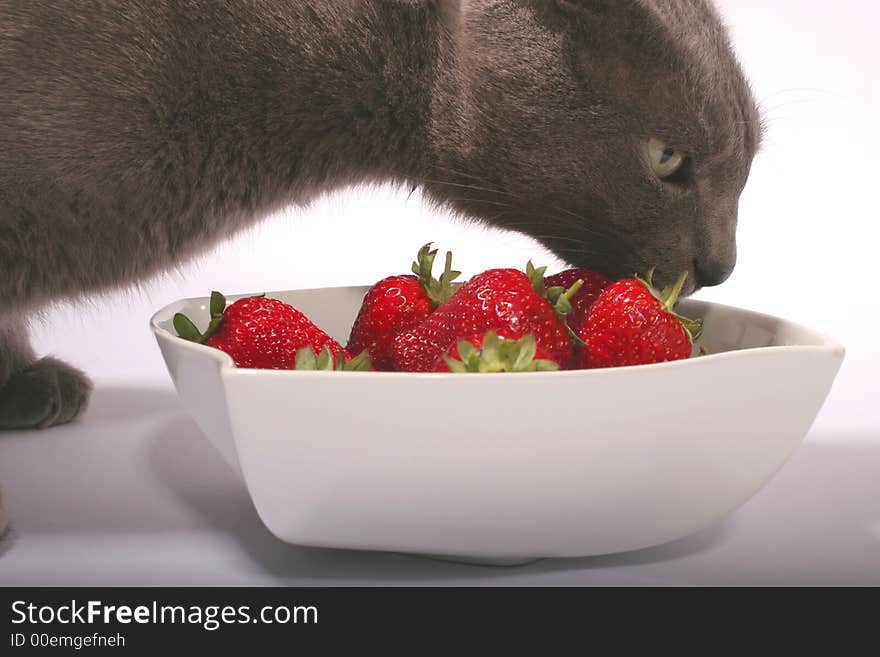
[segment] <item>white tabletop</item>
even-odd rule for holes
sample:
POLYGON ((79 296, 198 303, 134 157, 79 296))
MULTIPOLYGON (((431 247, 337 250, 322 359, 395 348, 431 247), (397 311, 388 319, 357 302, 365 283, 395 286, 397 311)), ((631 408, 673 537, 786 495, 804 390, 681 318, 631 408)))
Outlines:
POLYGON ((592 558, 545 560, 521 567, 481 567, 395 554, 310 548, 287 545, 274 538, 260 522, 241 480, 226 466, 181 407, 170 384, 159 382, 124 386, 99 382, 91 407, 81 422, 41 432, 8 432, 0 440, 0 475, 14 529, 0 542, 0 585, 541 585, 880 584, 880 445, 864 436, 835 435, 828 422, 818 422, 804 444, 764 490, 720 524, 678 542, 630 553, 592 558))

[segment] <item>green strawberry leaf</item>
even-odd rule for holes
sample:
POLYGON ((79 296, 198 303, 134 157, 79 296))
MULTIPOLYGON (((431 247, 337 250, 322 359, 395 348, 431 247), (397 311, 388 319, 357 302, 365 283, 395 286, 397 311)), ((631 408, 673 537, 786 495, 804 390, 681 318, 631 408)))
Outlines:
POLYGON ((325 345, 325 346, 321 353, 317 358, 316 367, 317 370, 326 371, 334 369, 334 359, 329 347, 325 345))
POLYGON ((450 371, 454 373, 484 373, 546 371, 554 371, 559 369, 559 364, 551 360, 536 359, 537 347, 535 335, 529 334, 518 339, 501 339, 495 332, 490 330, 483 336, 482 347, 478 348, 468 341, 459 341, 457 345, 460 359, 456 359, 444 354, 443 359, 450 371))
POLYGON ((372 367, 372 361, 366 349, 346 363, 342 351, 335 359, 329 345, 325 345, 318 356, 310 345, 297 351, 295 358, 295 369, 313 371, 348 371, 359 372, 370 371, 372 367))
POLYGON ((510 355, 512 359, 512 367, 513 371, 522 371, 535 359, 537 347, 534 334, 529 334, 516 343, 512 343, 510 351, 510 355))
POLYGON ((450 251, 446 253, 444 270, 439 279, 433 278, 433 264, 438 251, 429 249, 432 243, 428 243, 419 250, 416 261, 412 263, 411 270, 418 278, 419 283, 429 298, 434 309, 445 303, 457 290, 462 284, 452 282, 462 273, 451 269, 451 263, 452 255, 450 251))
POLYGON ((185 315, 181 313, 176 313, 173 318, 172 324, 177 332, 178 336, 186 340, 198 343, 204 343, 206 339, 189 318, 185 315))
POLYGON ((461 360, 457 360, 448 355, 443 354, 443 359, 449 369, 451 373, 465 373, 469 372, 468 366, 463 362, 461 360))
POLYGON ((296 352, 295 361, 295 370, 313 370, 317 369, 317 358, 312 347, 308 346, 301 349, 296 352))
POLYGON ((535 268, 531 260, 528 260, 526 267, 526 274, 535 292, 541 296, 546 298, 546 292, 545 288, 544 277, 547 267, 545 266, 535 268))
POLYGON ((339 364, 336 366, 343 371, 348 371, 361 372, 370 371, 372 367, 372 360, 367 350, 366 349, 346 363, 341 354, 338 360, 339 364))
POLYGON ((430 242, 421 247, 417 255, 417 259, 412 263, 411 270, 418 278, 423 287, 428 285, 431 281, 433 265, 434 260, 438 251, 430 249, 432 243, 430 242))
POLYGON ((210 313, 212 318, 222 315, 226 307, 226 299, 219 291, 212 291, 209 305, 210 313))

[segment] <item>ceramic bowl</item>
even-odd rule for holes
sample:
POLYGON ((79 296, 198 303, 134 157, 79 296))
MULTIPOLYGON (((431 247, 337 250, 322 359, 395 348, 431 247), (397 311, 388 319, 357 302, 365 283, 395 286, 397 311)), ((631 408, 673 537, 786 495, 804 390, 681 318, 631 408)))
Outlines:
MULTIPOLYGON (((439 374, 270 371, 236 368, 225 353, 178 338, 170 322, 175 312, 184 312, 203 328, 208 322, 208 298, 180 300, 158 311, 150 322, 181 400, 212 444, 243 478, 262 521, 281 540, 300 545, 396 551, 495 563, 514 563, 541 557, 574 557, 626 551, 671 541, 713 524, 759 491, 800 444, 825 400, 845 353, 838 343, 786 320, 718 304, 686 300, 681 311, 706 320, 701 345, 709 354, 684 361, 611 369, 512 374, 439 374)), ((367 287, 341 287, 268 293, 297 307, 334 337, 344 342, 367 287)))

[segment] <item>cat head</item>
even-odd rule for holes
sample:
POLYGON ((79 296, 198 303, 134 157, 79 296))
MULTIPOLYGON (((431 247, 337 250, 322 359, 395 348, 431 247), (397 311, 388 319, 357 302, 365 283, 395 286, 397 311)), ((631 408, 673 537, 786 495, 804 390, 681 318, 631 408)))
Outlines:
POLYGON ((450 47, 437 74, 429 132, 432 150, 425 188, 431 195, 467 215, 531 235, 572 265, 598 269, 613 277, 624 277, 656 267, 656 280, 666 284, 687 268, 690 273, 687 291, 725 281, 736 261, 735 231, 738 201, 760 140, 760 122, 757 108, 716 11, 706 0, 474 0, 462 2, 456 15, 447 21, 450 47))

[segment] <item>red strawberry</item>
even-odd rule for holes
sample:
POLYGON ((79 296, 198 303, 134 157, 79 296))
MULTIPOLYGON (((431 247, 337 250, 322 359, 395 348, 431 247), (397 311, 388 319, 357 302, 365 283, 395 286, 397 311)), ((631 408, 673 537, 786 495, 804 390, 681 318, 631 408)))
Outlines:
POLYGON ((354 359, 328 335, 314 324, 301 312, 282 301, 261 296, 239 299, 227 307, 225 297, 218 292, 212 292, 210 304, 211 322, 203 335, 186 316, 179 313, 174 316, 173 323, 180 336, 221 350, 230 355, 237 367, 268 369, 329 369, 327 361, 332 360, 333 368, 340 368, 350 361, 353 369, 369 369, 369 364, 364 368, 366 358, 354 359), (311 361, 298 352, 304 351, 312 354, 315 367, 307 367, 311 361))
POLYGON ((576 368, 598 368, 652 363, 690 358, 694 340, 698 337, 702 327, 702 320, 690 320, 674 313, 673 308, 687 275, 685 270, 674 285, 658 292, 651 283, 652 271, 646 281, 637 278, 621 280, 606 288, 592 307, 579 333, 579 337, 584 343, 576 357, 576 368))
POLYGON ((483 334, 474 335, 459 341, 450 348, 449 352, 438 359, 433 371, 442 372, 468 373, 546 371, 552 371, 560 369, 561 364, 553 361, 550 354, 538 349, 534 334, 529 334, 518 339, 508 337, 510 330, 503 330, 497 333, 491 330, 483 334))
POLYGON ((545 286, 550 287, 558 286, 567 289, 578 280, 585 281, 580 289, 570 300, 572 311, 567 317, 568 324, 574 331, 578 332, 591 307, 601 293, 612 282, 606 277, 597 271, 586 269, 568 269, 545 278, 545 286))
POLYGON ((347 346, 350 351, 357 353, 368 351, 376 370, 385 371, 394 369, 391 348, 393 339, 398 335, 415 327, 450 297, 460 285, 452 282, 461 272, 451 271, 451 254, 447 252, 445 269, 439 280, 433 278, 432 269, 437 250, 429 250, 429 243, 420 250, 411 268, 415 275, 404 275, 387 277, 372 286, 366 295, 352 329, 347 346))
POLYGON ((487 330, 504 331, 509 338, 518 338, 533 332, 538 346, 552 360, 561 364, 568 363, 573 352, 568 326, 559 318, 571 310, 568 298, 577 292, 578 284, 566 292, 559 288, 545 289, 543 279, 544 268, 535 269, 529 262, 526 273, 515 269, 492 269, 475 276, 462 286, 448 301, 414 329, 400 334, 394 341, 393 350, 395 368, 401 371, 432 371, 438 359, 452 347, 459 338, 484 334, 487 330))

